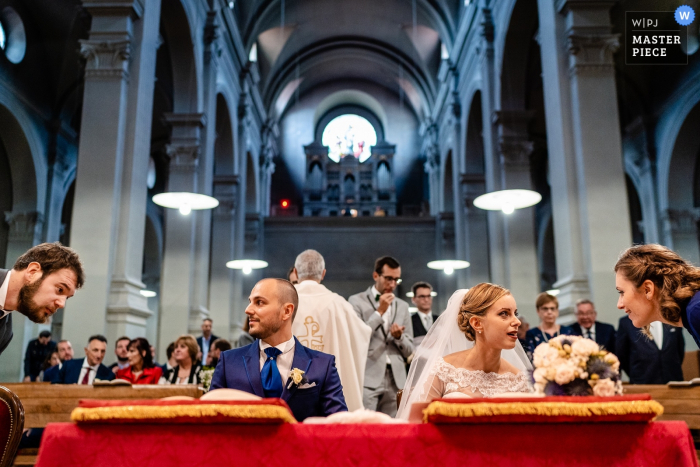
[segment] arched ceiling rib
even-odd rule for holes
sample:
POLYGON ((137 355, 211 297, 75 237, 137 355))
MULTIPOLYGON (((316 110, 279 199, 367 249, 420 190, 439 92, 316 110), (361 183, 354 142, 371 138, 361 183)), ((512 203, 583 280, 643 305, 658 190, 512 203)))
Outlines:
POLYGON ((383 86, 409 101, 417 114, 430 112, 437 86, 437 73, 440 62, 440 45, 444 43, 449 49, 455 34, 455 21, 462 0, 354 0, 350 2, 338 0, 260 0, 247 9, 243 23, 243 39, 249 49, 255 42, 265 53, 265 59, 261 66, 261 89, 267 109, 278 116, 291 98, 290 91, 298 96, 318 83, 339 80, 369 81, 383 86))

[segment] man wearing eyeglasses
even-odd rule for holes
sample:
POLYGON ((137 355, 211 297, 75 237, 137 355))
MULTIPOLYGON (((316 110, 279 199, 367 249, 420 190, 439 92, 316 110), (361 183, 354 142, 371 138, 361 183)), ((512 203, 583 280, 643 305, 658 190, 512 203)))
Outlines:
POLYGON ((393 417, 397 413, 396 394, 404 386, 406 379, 405 361, 414 352, 413 328, 407 303, 394 295, 394 291, 401 282, 401 267, 397 260, 386 255, 375 261, 373 276, 374 284, 365 291, 351 296, 348 300, 358 314, 372 329, 365 372, 363 395, 364 408, 385 413, 393 417))
POLYGON ((581 299, 576 302, 576 308, 575 315, 578 321, 571 326, 574 335, 581 336, 595 341, 608 351, 615 352, 616 340, 616 332, 614 327, 609 324, 600 322, 596 320, 597 314, 595 307, 592 301, 588 299, 581 299))
POLYGON ((414 334, 414 344, 417 348, 438 316, 432 313, 432 295, 433 289, 430 283, 424 282, 417 282, 412 287, 413 296, 412 301, 418 311, 412 314, 412 323, 414 334))

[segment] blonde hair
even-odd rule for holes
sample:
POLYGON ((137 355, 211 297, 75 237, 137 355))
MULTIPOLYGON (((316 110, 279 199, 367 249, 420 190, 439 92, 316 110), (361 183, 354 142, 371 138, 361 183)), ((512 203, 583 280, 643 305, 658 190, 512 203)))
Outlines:
POLYGON ((673 251, 664 246, 656 244, 635 245, 622 253, 615 266, 614 270, 621 273, 638 288, 648 279, 659 289, 660 311, 663 318, 672 324, 681 320, 681 304, 692 297, 696 291, 700 290, 700 268, 696 267, 673 251))
POLYGON ((197 355, 200 349, 198 344, 195 338, 191 335, 182 335, 174 342, 176 348, 178 344, 182 343, 188 348, 188 352, 191 358, 193 365, 197 360, 197 355))
POLYGON ((459 328, 465 335, 468 340, 474 341, 476 337, 476 333, 469 321, 473 317, 484 317, 488 308, 489 308, 496 302, 503 297, 510 294, 509 290, 501 286, 489 283, 480 283, 470 289, 464 296, 457 319, 459 328))

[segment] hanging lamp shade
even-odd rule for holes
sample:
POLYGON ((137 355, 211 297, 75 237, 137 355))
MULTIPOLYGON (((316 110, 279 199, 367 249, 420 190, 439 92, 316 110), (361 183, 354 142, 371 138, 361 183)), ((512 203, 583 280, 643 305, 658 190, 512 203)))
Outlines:
POLYGON ((217 199, 207 195, 195 193, 183 192, 165 192, 153 196, 153 202, 160 206, 172 209, 178 209, 182 215, 187 215, 193 210, 215 209, 220 203, 217 199))
POLYGON ((487 193, 478 197, 474 201, 474 205, 478 208, 486 210, 500 210, 507 214, 511 214, 517 209, 521 209, 538 204, 542 200, 542 196, 537 192, 530 190, 516 189, 504 190, 487 193))
POLYGON ((469 262, 461 260, 436 260, 428 263, 427 266, 432 269, 439 270, 443 270, 445 274, 450 275, 456 270, 460 269, 464 269, 470 266, 469 262))
POLYGON ((233 260, 226 263, 226 267, 232 269, 237 269, 241 270, 245 274, 249 274, 255 269, 261 269, 265 268, 269 265, 266 261, 253 259, 240 259, 238 260, 233 260))

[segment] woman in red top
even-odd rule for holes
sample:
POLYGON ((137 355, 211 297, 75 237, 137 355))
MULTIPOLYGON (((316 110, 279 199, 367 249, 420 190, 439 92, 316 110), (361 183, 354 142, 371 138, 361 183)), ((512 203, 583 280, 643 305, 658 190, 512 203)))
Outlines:
POLYGON ((162 375, 162 368, 154 366, 149 343, 145 338, 136 338, 131 340, 128 346, 128 355, 129 366, 118 371, 116 375, 116 379, 122 379, 130 382, 133 384, 157 384, 162 375))

